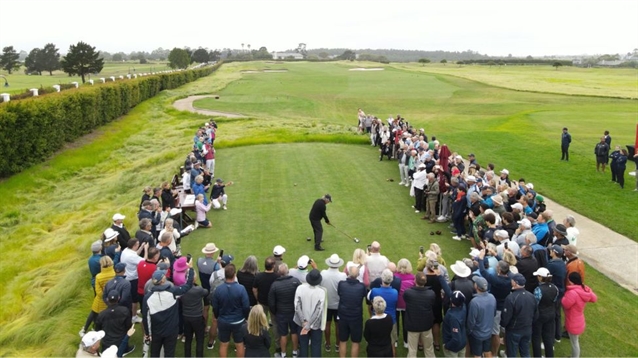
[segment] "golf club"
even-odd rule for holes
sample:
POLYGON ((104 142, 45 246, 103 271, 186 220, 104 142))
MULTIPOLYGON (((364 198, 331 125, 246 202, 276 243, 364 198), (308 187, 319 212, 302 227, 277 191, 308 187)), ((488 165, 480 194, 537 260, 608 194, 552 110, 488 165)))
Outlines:
POLYGON ((332 224, 328 224, 328 225, 333 227, 334 228, 339 232, 346 236, 347 237, 351 239, 356 243, 358 243, 360 242, 358 238, 354 237, 354 238, 349 235, 343 231, 337 228, 332 224))

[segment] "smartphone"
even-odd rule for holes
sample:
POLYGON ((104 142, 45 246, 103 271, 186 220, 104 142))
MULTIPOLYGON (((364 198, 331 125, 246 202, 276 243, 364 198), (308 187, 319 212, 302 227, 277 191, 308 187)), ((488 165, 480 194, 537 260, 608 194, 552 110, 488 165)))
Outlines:
POLYGON ((504 244, 504 247, 507 251, 508 247, 508 243, 506 241, 504 244))
POLYGON ((219 253, 219 257, 223 257, 224 251, 222 248, 219 253))
POLYGON ((371 250, 371 246, 369 243, 367 246, 367 252, 370 252, 371 250))
POLYGON ((187 254, 187 262, 190 263, 192 259, 192 255, 191 254, 187 254))
POLYGON ((420 246, 419 248, 419 252, 422 254, 424 254, 424 246, 420 246))

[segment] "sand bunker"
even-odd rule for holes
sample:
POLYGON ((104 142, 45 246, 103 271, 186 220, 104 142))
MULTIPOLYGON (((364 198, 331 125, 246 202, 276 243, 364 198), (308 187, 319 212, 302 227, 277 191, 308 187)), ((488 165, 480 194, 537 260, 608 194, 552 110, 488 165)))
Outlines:
POLYGON ((383 68, 352 68, 348 70, 351 71, 381 71, 385 69, 383 68))

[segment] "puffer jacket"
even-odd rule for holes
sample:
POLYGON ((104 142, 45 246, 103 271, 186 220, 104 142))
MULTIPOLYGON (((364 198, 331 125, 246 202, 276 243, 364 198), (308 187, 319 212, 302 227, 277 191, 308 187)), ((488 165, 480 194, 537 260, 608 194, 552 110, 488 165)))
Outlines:
POLYGON ((565 312, 565 327, 568 333, 576 335, 580 335, 584 332, 586 324, 585 321, 584 312, 585 304, 589 302, 597 302, 597 297, 593 291, 587 286, 573 285, 569 285, 562 300, 562 304, 565 312))

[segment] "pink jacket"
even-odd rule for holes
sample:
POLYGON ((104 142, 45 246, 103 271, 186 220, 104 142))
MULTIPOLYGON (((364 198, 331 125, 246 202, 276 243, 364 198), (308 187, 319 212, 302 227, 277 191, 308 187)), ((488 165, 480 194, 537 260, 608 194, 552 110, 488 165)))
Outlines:
POLYGON ((415 286, 415 275, 407 273, 405 274, 399 273, 395 273, 394 276, 400 278, 401 280, 400 292, 399 293, 397 305, 397 309, 405 309, 406 305, 403 296, 404 292, 411 287, 415 286))
POLYGON ((593 291, 589 287, 585 286, 585 288, 579 285, 569 285, 562 299, 562 303, 565 314, 565 327, 567 332, 578 336, 584 332, 586 326, 584 312, 585 304, 589 302, 597 302, 597 297, 593 291))

